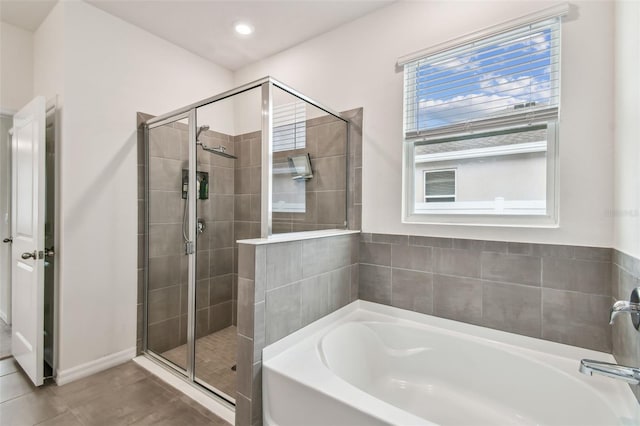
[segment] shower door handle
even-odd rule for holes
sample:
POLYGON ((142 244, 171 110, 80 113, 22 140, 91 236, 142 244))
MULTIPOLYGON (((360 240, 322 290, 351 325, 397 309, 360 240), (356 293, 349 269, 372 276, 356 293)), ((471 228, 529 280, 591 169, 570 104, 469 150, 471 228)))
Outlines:
POLYGON ((3 241, 3 243, 12 243, 13 239, 12 241, 12 238, 4 238, 3 241))

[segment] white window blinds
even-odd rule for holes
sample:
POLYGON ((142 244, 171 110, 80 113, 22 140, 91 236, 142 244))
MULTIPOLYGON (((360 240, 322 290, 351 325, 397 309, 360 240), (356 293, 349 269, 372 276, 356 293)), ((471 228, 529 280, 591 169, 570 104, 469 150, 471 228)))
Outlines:
POLYGON ((305 103, 301 101, 277 105, 273 107, 273 152, 285 151, 305 148, 306 142, 306 110, 305 103))
POLYGON ((559 99, 560 57, 560 16, 525 25, 466 43, 413 60, 405 64, 405 133, 408 138, 478 130, 544 121, 557 118, 559 99))
POLYGON ((456 192, 455 187, 455 170, 440 170, 436 171, 424 171, 425 187, 425 201, 438 201, 439 198, 443 201, 455 201, 455 196, 456 192))

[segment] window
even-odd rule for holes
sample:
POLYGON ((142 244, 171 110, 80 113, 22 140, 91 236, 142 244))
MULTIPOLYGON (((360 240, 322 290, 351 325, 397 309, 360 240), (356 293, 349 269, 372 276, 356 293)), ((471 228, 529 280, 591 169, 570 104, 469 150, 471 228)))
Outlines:
POLYGON ((444 222, 513 224, 552 223, 556 222, 555 181, 555 162, 560 89, 560 38, 561 20, 558 14, 514 26, 512 22, 501 29, 475 37, 465 37, 463 42, 451 42, 398 62, 404 66, 405 83, 404 102, 404 217, 407 222, 444 222))
POLYGON ((306 108, 305 103, 300 101, 273 106, 273 152, 286 151, 305 148, 306 142, 306 108))
POLYGON ((306 183, 304 179, 297 179, 289 159, 293 156, 300 156, 293 151, 303 149, 306 145, 306 103, 301 101, 294 101, 273 106, 273 178, 272 182, 273 188, 272 212, 277 213, 304 213, 306 209, 306 183))
POLYGON ((456 187, 455 184, 455 170, 424 170, 424 203, 437 202, 455 202, 456 187))

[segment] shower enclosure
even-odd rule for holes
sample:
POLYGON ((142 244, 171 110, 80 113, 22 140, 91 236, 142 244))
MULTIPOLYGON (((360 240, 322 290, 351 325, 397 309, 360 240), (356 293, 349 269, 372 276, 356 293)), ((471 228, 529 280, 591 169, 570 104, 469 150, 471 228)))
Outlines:
POLYGON ((268 77, 149 120, 144 125, 145 160, 144 197, 145 214, 144 229, 143 352, 191 383, 212 392, 230 405, 234 405, 236 397, 236 316, 238 299, 237 282, 237 240, 256 238, 273 238, 273 234, 347 228, 348 182, 348 120, 275 80, 268 77))

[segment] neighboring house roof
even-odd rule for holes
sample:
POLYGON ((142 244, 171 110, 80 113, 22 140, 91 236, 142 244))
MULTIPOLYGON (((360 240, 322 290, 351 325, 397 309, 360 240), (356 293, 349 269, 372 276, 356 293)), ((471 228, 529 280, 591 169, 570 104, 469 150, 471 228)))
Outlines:
POLYGON ((428 143, 423 145, 417 145, 415 149, 415 156, 424 155, 481 148, 485 148, 519 144, 534 142, 546 141, 547 133, 546 128, 537 130, 483 137, 445 142, 428 143))

